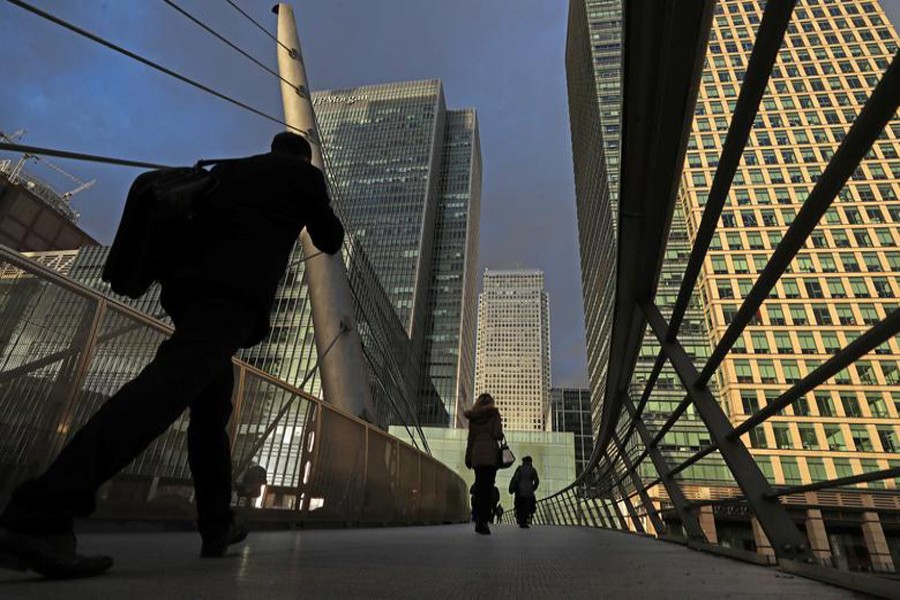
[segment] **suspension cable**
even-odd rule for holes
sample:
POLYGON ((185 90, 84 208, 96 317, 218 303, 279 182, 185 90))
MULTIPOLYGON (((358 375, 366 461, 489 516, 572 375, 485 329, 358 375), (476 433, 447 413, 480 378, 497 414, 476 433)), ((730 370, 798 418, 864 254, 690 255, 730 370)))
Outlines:
POLYGON ((224 0, 244 17, 269 37, 275 41, 278 45, 286 50, 290 53, 296 52, 296 50, 288 47, 284 44, 274 35, 270 32, 262 25, 241 8, 232 0, 224 0))
POLYGON ((209 33, 226 45, 243 56, 268 73, 286 83, 295 87, 291 82, 284 78, 277 72, 232 42, 223 35, 206 24, 197 17, 191 14, 172 0, 161 0, 165 3, 181 14, 189 20, 209 33))
POLYGON ((48 156, 91 162, 101 163, 122 166, 155 169, 171 168, 169 166, 139 161, 118 158, 93 155, 27 145, 0 142, 0 150, 3 150, 28 154, 48 156))
POLYGON ((171 77, 268 120, 294 130, 300 131, 281 119, 270 115, 243 102, 178 73, 140 55, 115 44, 105 39, 51 14, 35 7, 21 0, 6 0, 7 2, 23 9, 116 52, 143 64, 155 70, 171 77))

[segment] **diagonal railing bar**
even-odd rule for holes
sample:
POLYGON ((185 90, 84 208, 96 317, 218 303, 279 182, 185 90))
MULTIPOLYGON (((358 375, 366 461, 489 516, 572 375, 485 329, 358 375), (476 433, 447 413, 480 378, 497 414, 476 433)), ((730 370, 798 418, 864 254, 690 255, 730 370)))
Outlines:
POLYGON ((865 483, 900 477, 900 467, 894 467, 892 468, 870 472, 858 475, 845 477, 826 481, 797 486, 785 487, 778 486, 769 496, 775 498, 788 495, 815 491, 837 487, 849 486, 861 483, 865 483))
POLYGON ((672 340, 678 333, 699 276, 719 219, 750 134, 772 70, 791 18, 796 0, 769 0, 766 4, 735 107, 700 223, 678 295, 670 319, 669 335, 672 340))
POLYGON ((900 309, 895 309, 883 320, 879 322, 805 377, 774 401, 737 426, 731 436, 736 437, 749 431, 790 405, 795 401, 829 379, 864 355, 872 351, 884 342, 889 340, 900 331, 900 309))
MULTIPOLYGON (((829 379, 864 355, 870 352, 900 331, 900 309, 895 309, 888 317, 878 323, 805 377, 775 400, 743 422, 727 435, 733 440, 753 429, 829 379)), ((705 447, 672 469, 668 475, 677 474, 718 449, 718 445, 714 443, 705 447)))
POLYGON ((642 414, 644 408, 648 402, 658 380, 660 374, 666 363, 665 354, 660 350, 657 356, 656 360, 649 376, 643 392, 638 404, 636 411, 638 415, 642 414))
POLYGON ((647 490, 652 486, 644 486, 637 470, 637 466, 632 464, 623 445, 617 435, 613 433, 612 438, 612 442, 622 457, 624 465, 628 471, 631 481, 633 487, 636 491, 647 515, 651 522, 657 535, 662 535, 667 529, 657 510, 649 496, 647 490))
POLYGON ((827 210, 900 106, 900 52, 898 52, 861 111, 810 194, 770 258, 767 264, 716 346, 699 376, 697 384, 704 385, 710 379, 745 328, 751 321, 797 253, 802 247, 827 210))
POLYGON ((770 497, 772 489, 767 479, 740 438, 733 439, 727 436, 734 428, 709 388, 699 378, 699 374, 691 358, 677 339, 670 341, 667 335, 667 323, 657 307, 653 303, 646 302, 641 305, 652 329, 672 366, 683 385, 713 441, 718 444, 720 453, 736 482, 746 497, 753 512, 771 543, 777 558, 814 562, 814 557, 790 517, 785 507, 770 497))
POLYGON ((646 488, 651 488, 659 482, 663 485, 673 505, 681 518, 682 525, 689 540, 704 543, 709 543, 699 523, 696 514, 690 510, 690 505, 679 484, 671 475, 666 459, 658 448, 650 443, 650 435, 641 417, 636 414, 636 409, 630 397, 626 393, 623 399, 623 406, 632 417, 636 425, 636 430, 640 438, 648 449, 650 458, 659 476, 656 481, 647 484, 646 488))
MULTIPOLYGON (((900 477, 900 466, 836 479, 795 486, 775 486, 769 497, 774 498, 841 487, 846 487, 862 483, 867 483, 900 477)), ((729 498, 696 500, 689 503, 693 507, 716 505, 722 505, 746 503, 746 498, 742 495, 729 498)))
POLYGON ((673 477, 684 470, 695 464, 707 456, 715 452, 718 448, 718 444, 711 444, 704 447, 691 456, 668 471, 667 476, 673 477))
MULTIPOLYGON (((643 392, 636 409, 635 413, 638 417, 642 416, 645 408, 649 401, 659 376, 666 362, 664 353, 660 351, 657 356, 656 360, 645 385, 643 392)), ((627 445, 635 431, 635 420, 632 415, 628 428, 622 438, 623 447, 627 445)))
POLYGON ((0 145, 0 150, 30 154, 41 156, 50 156, 89 162, 94 162, 122 166, 155 169, 163 169, 172 167, 153 163, 111 157, 107 157, 48 148, 11 143, 2 142, 0 145))
POLYGON ((691 405, 691 399, 688 394, 676 407, 665 422, 655 434, 650 443, 654 447, 658 445, 664 437, 684 414, 691 405))

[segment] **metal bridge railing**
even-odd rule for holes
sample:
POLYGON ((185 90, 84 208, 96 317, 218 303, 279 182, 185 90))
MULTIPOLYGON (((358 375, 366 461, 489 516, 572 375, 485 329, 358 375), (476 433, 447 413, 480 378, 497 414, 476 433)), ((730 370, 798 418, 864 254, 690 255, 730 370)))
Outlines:
MULTIPOLYGON (((668 320, 654 301, 678 189, 715 5, 714 1, 684 3, 624 2, 624 42, 622 152, 615 313, 600 432, 590 466, 570 487, 537 503, 536 523, 613 528, 644 534, 648 523, 659 537, 670 536, 664 513, 680 522, 679 538, 694 547, 735 555, 848 587, 888 597, 900 596, 899 585, 882 578, 841 572, 816 556, 790 513, 792 506, 809 506, 808 493, 899 477, 900 467, 802 485, 772 486, 741 438, 900 332, 900 310, 896 309, 743 422, 732 424, 708 383, 846 183, 897 110, 900 99, 900 61, 896 55, 818 180, 706 362, 698 366, 679 341, 678 333, 691 299, 792 15, 794 0, 770 0, 766 5, 675 305, 668 320), (757 537, 771 548, 766 556, 717 547, 702 525, 711 505, 736 509, 752 517, 757 537), (690 484, 678 475, 713 454, 726 464, 734 492, 728 497, 690 501, 683 488, 690 484), (664 436, 689 412, 701 418, 710 441, 673 465, 661 450, 664 436), (673 370, 685 394, 659 429, 650 431, 645 413, 663 368, 673 370), (639 398, 631 398, 635 364, 648 326, 661 350, 639 398), (647 493, 654 487, 665 502, 656 507, 647 493)), ((900 493, 892 489, 866 491, 877 500, 900 510, 900 493)))
MULTIPOLYGON (((237 480, 253 464, 266 470, 267 483, 257 498, 238 499, 253 519, 297 523, 375 524, 459 522, 469 519, 468 493, 464 480, 438 461, 371 425, 235 359, 234 411, 229 425, 237 480)), ((0 246, 0 499, 7 497, 16 484, 44 469, 70 437, 105 400, 153 359, 157 346, 172 332, 164 324, 0 246)), ((193 492, 187 460, 187 413, 99 492, 99 514, 114 517, 192 518, 193 492)))

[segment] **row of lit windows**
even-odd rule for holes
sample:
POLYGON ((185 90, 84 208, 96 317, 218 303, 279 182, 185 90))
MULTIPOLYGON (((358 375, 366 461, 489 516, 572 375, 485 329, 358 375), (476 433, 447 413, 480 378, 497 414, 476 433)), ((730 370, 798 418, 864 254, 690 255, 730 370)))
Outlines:
MULTIPOLYGON (((839 391, 818 389, 813 393, 795 400, 789 408, 781 410, 780 415, 791 415, 795 417, 838 418, 897 419, 900 414, 900 392, 862 391, 861 390, 839 391)), ((761 406, 772 404, 782 393, 777 390, 740 389, 738 392, 739 404, 735 404, 736 414, 752 415, 759 411, 761 406)))

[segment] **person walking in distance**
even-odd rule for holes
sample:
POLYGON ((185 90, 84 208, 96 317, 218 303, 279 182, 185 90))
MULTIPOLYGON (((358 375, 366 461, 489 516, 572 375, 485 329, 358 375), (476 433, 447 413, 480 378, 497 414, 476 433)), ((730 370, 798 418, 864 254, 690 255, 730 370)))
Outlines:
POLYGON ((483 535, 490 535, 489 521, 493 512, 493 493, 499 461, 499 441, 503 439, 502 418, 490 394, 484 393, 477 398, 472 408, 463 413, 469 422, 465 462, 467 468, 473 469, 475 473, 473 504, 476 522, 475 531, 483 535))
POLYGON ((509 492, 514 495, 514 507, 517 524, 522 528, 529 528, 529 524, 536 507, 535 492, 539 485, 539 478, 536 470, 533 466, 532 456, 525 456, 522 460, 522 464, 517 468, 509 484, 509 492))
POLYGON ((221 557, 229 545, 244 540, 248 531, 235 523, 231 508, 232 484, 230 446, 226 428, 232 409, 233 369, 231 359, 237 350, 257 345, 267 334, 274 295, 301 230, 305 227, 318 250, 335 255, 343 244, 344 229, 330 206, 324 174, 310 163, 311 147, 302 136, 281 132, 273 138, 270 152, 218 164, 211 173, 219 183, 196 218, 194 232, 184 256, 162 279, 161 303, 176 325, 173 336, 161 344, 151 364, 110 398, 73 438, 44 473, 15 490, 0 519, 0 566, 36 572, 54 578, 94 576, 113 566, 111 557, 77 555, 72 519, 93 513, 97 488, 130 462, 189 408, 188 457, 194 483, 202 557, 221 557))

